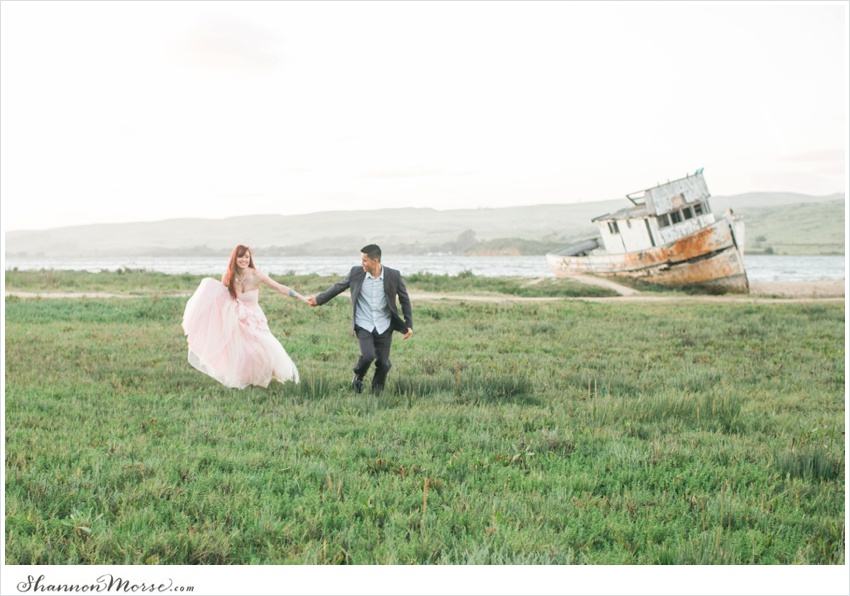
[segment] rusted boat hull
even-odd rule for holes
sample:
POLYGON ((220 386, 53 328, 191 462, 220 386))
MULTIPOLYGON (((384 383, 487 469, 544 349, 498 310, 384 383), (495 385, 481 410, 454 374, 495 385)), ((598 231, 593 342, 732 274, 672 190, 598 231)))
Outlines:
POLYGON ((631 277, 666 286, 690 286, 699 287, 707 291, 723 293, 749 293, 749 285, 743 260, 743 222, 734 218, 725 217, 691 235, 666 245, 638 252, 615 254, 590 254, 586 256, 573 256, 566 254, 551 253, 547 255, 548 263, 557 277, 564 277, 589 274, 593 275, 631 277))

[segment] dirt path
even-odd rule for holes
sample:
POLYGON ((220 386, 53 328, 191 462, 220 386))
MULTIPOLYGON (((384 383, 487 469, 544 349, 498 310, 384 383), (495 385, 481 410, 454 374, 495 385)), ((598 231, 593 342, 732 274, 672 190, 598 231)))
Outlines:
POLYGON ((605 278, 580 275, 577 275, 570 278, 571 280, 590 285, 598 286, 612 290, 623 296, 632 296, 639 293, 637 290, 605 278))
MULTIPOLYGON (((747 295, 705 295, 667 296, 659 294, 643 294, 610 281, 613 286, 628 290, 628 294, 606 298, 590 297, 569 298, 553 297, 521 297, 490 295, 475 295, 432 293, 411 293, 410 298, 415 301, 432 301, 443 300, 477 302, 533 302, 575 300, 598 302, 746 302, 754 303, 785 302, 845 301, 845 280, 827 280, 810 282, 768 282, 751 284, 751 293, 747 295)), ((58 299, 63 298, 75 299, 86 298, 143 298, 154 294, 165 297, 189 297, 191 293, 176 293, 122 294, 102 292, 27 292, 6 291, 6 297, 58 299)))

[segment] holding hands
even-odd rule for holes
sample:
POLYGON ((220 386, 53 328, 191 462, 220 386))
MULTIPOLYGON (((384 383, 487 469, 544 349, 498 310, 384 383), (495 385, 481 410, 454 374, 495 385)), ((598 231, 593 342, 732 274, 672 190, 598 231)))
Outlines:
POLYGON ((310 304, 309 299, 305 297, 291 288, 286 288, 284 285, 283 287, 288 290, 288 295, 293 298, 295 298, 302 302, 306 304, 310 304))

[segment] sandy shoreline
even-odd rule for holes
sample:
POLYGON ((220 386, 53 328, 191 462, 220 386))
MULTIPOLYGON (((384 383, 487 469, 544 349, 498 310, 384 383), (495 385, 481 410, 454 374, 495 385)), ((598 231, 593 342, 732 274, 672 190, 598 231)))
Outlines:
POLYGON ((792 282, 762 282, 750 284, 750 293, 756 295, 777 296, 789 298, 845 298, 845 280, 822 280, 820 281, 792 282))

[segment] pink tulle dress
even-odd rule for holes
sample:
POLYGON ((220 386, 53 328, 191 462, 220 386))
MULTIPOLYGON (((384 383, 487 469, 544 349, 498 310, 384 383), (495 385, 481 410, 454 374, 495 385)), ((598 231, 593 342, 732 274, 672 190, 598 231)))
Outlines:
POLYGON ((213 278, 205 278, 185 306, 182 325, 188 341, 188 361, 195 368, 229 387, 242 389, 250 385, 267 387, 271 380, 300 382, 297 369, 281 344, 270 331, 266 317, 258 304, 259 289, 237 294, 237 300, 233 300, 226 286, 213 278))

